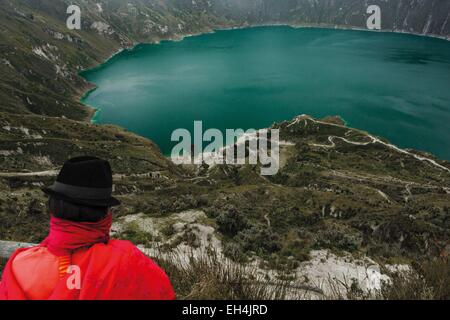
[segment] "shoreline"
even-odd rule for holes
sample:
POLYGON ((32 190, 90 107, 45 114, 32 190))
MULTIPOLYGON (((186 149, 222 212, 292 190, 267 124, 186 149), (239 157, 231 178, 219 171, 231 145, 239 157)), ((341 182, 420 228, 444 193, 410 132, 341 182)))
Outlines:
POLYGON ((121 48, 112 53, 111 55, 102 62, 96 65, 81 70, 76 74, 86 82, 88 86, 81 94, 77 96, 77 102, 88 108, 88 115, 85 121, 90 123, 94 123, 95 114, 101 110, 82 102, 82 100, 88 97, 90 93, 96 90, 97 86, 93 83, 87 81, 82 75, 82 73, 91 71, 101 67, 115 57, 120 54, 126 51, 131 51, 140 45, 157 45, 164 41, 169 41, 177 42, 182 41, 187 38, 192 37, 215 33, 217 31, 239 30, 246 29, 266 27, 289 27, 295 29, 328 29, 333 30, 356 31, 374 32, 375 33, 399 34, 424 37, 429 38, 450 41, 450 36, 443 36, 432 34, 421 34, 398 30, 391 31, 386 29, 378 30, 371 30, 359 27, 355 27, 342 25, 301 24, 283 23, 270 23, 266 24, 253 24, 237 26, 222 27, 212 28, 194 33, 172 36, 166 39, 162 39, 146 42, 134 42, 132 46, 121 48))
POLYGON ((427 34, 411 32, 406 31, 402 30, 391 30, 387 29, 375 30, 370 30, 366 28, 343 25, 316 24, 304 24, 282 23, 271 23, 267 24, 257 24, 238 26, 226 28, 217 28, 213 31, 218 31, 235 30, 255 28, 262 27, 282 27, 280 26, 290 27, 296 29, 323 29, 351 31, 361 31, 378 33, 395 34, 401 34, 442 40, 446 41, 450 41, 450 35, 446 36, 443 36, 435 34, 427 34))
MULTIPOLYGON (((213 34, 218 31, 240 30, 245 29, 272 27, 287 27, 295 29, 324 29, 350 31, 361 31, 388 34, 398 34, 423 37, 442 40, 446 41, 450 41, 450 36, 446 37, 432 34, 421 34, 402 31, 376 30, 372 30, 356 27, 341 26, 319 25, 287 24, 288 23, 275 23, 271 24, 249 25, 223 27, 221 28, 213 28, 209 30, 200 31, 195 33, 180 35, 176 35, 166 39, 159 39, 147 42, 134 42, 132 46, 118 49, 102 62, 96 65, 79 71, 77 75, 87 82, 87 89, 81 89, 81 94, 77 96, 78 103, 85 107, 88 111, 85 121, 91 124, 96 124, 95 118, 97 113, 101 111, 101 108, 96 108, 81 101, 85 99, 98 88, 96 84, 87 81, 82 75, 82 73, 91 71, 101 67, 123 52, 134 50, 137 46, 144 45, 158 45, 165 41, 172 42, 178 42, 190 37, 194 37, 209 34, 213 34)), ((413 149, 421 153, 424 152, 439 160, 448 161, 439 157, 427 151, 421 151, 413 149)), ((344 121, 344 126, 348 125, 346 121, 340 115, 336 115, 344 121)), ((406 150, 411 148, 398 148, 401 150, 406 150)), ((266 128, 261 128, 257 130, 268 129, 266 128)), ((166 157, 170 159, 170 156, 164 155, 166 157)))
MULTIPOLYGON (((166 39, 160 39, 152 41, 134 42, 132 46, 119 48, 103 61, 96 65, 81 70, 76 74, 85 80, 89 86, 94 86, 95 89, 91 88, 86 89, 78 98, 78 102, 82 104, 81 99, 85 98, 97 88, 95 84, 88 82, 82 75, 82 73, 91 71, 102 66, 118 55, 126 51, 131 51, 140 45, 157 45, 164 41, 169 41, 177 42, 182 41, 187 38, 208 34, 212 34, 218 31, 238 30, 265 27, 289 27, 295 29, 325 29, 351 31, 360 31, 391 34, 399 34, 423 37, 427 38, 438 39, 446 41, 450 41, 450 36, 442 36, 434 34, 425 34, 415 33, 399 30, 390 30, 386 29, 378 30, 370 30, 365 28, 342 25, 312 24, 273 23, 269 23, 265 24, 253 24, 237 26, 221 27, 207 29, 199 32, 172 36, 166 39)), ((94 108, 91 106, 85 105, 90 108, 94 108)))
POLYGON ((95 118, 95 114, 97 113, 98 109, 83 102, 82 101, 91 93, 97 89, 97 86, 94 84, 86 81, 87 83, 87 88, 83 90, 80 90, 80 93, 76 95, 76 100, 77 98, 78 103, 80 103, 87 112, 87 114, 84 120, 82 120, 89 123, 93 123, 93 119, 95 118))

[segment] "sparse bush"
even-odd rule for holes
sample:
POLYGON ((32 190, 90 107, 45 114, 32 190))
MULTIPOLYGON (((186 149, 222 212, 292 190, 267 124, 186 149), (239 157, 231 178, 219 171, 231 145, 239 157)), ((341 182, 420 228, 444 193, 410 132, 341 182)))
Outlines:
POLYGON ((253 251, 259 255, 270 254, 280 250, 281 246, 279 236, 271 231, 270 229, 265 226, 259 225, 255 225, 247 229, 241 231, 237 236, 237 241, 242 244, 245 251, 253 251))
POLYGON ((309 260, 309 254, 308 249, 305 249, 308 247, 306 243, 302 241, 297 239, 289 243, 282 249, 281 254, 282 255, 286 257, 294 257, 294 259, 301 262, 301 261, 305 261, 309 260))
POLYGON ((395 215, 387 221, 379 226, 374 233, 374 238, 381 242, 397 244, 402 254, 412 256, 421 254, 426 255, 436 249, 432 240, 432 239, 449 238, 443 235, 439 227, 437 227, 420 219, 413 219, 409 216, 399 215, 395 215))
POLYGON ((220 211, 217 207, 213 206, 211 207, 209 207, 204 210, 206 215, 210 218, 213 219, 217 218, 220 213, 220 211))
POLYGON ((434 299, 445 300, 450 300, 450 257, 440 257, 442 258, 437 258, 431 261, 428 261, 419 266, 419 272, 430 286, 433 288, 433 293, 434 299))
POLYGON ((208 196, 207 194, 203 194, 199 196, 198 196, 196 200, 197 202, 197 206, 200 207, 207 206, 209 202, 208 196))
POLYGON ((200 243, 198 238, 195 232, 194 231, 195 227, 191 228, 185 230, 179 237, 181 238, 181 242, 182 242, 193 248, 198 248, 200 247, 200 243))
POLYGON ((343 250, 351 252, 356 251, 360 246, 363 240, 361 235, 357 232, 349 233, 349 230, 345 230, 345 232, 335 229, 329 229, 331 230, 320 231, 317 233, 313 247, 317 249, 325 248, 332 249, 343 250))
POLYGON ((285 182, 285 186, 286 185, 293 187, 306 187, 310 185, 311 184, 318 183, 320 179, 320 174, 317 172, 317 168, 307 167, 302 167, 297 167, 285 182))
POLYGON ((235 242, 231 241, 229 242, 224 243, 224 246, 223 251, 224 255, 237 262, 244 262, 248 259, 241 245, 235 242))
POLYGON ((163 235, 167 237, 172 237, 176 232, 173 224, 169 223, 161 228, 161 230, 160 230, 163 235))
MULTIPOLYGON (((186 210, 198 208, 199 206, 198 200, 194 198, 194 196, 190 194, 185 195, 181 194, 171 198, 159 200, 159 212, 163 215, 168 213, 185 211, 186 210)), ((145 208, 138 208, 143 212, 150 211, 145 208)))
POLYGON ((128 240, 137 245, 141 244, 148 247, 151 246, 152 242, 156 240, 150 233, 141 230, 140 226, 135 222, 130 222, 126 227, 117 237, 117 238, 121 239, 128 240))
POLYGON ((450 257, 441 257, 414 265, 412 270, 405 272, 398 272, 390 274, 391 280, 389 283, 385 283, 379 295, 384 299, 393 300, 422 300, 426 299, 439 300, 450 300, 450 257))
POLYGON ((215 252, 208 251, 196 256, 192 251, 188 256, 188 263, 183 263, 178 255, 169 256, 162 254, 160 258, 155 258, 155 260, 165 271, 168 275, 177 294, 177 299, 204 300, 202 299, 215 300, 261 300, 276 299, 299 298, 301 293, 289 293, 289 284, 281 281, 270 281, 261 275, 253 268, 245 267, 242 265, 234 263, 220 256, 215 252))
POLYGON ((429 287, 424 278, 423 278, 418 274, 414 271, 409 271, 401 273, 395 273, 391 274, 391 281, 384 284, 380 292, 380 298, 388 300, 429 300, 433 298, 432 288, 429 287))
POLYGON ((234 206, 226 206, 221 212, 218 216, 216 221, 220 231, 224 234, 230 236, 234 236, 240 231, 247 227, 247 223, 246 219, 242 213, 237 210, 234 206))
POLYGON ((44 206, 40 203, 38 199, 32 199, 29 204, 28 207, 27 213, 30 215, 35 215, 42 214, 45 209, 45 206, 44 206))

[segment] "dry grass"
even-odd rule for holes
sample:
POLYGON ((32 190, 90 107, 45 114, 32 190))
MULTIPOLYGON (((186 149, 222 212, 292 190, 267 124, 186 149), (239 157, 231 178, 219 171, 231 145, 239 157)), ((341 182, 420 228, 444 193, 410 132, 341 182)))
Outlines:
MULTIPOLYGON (((301 285, 296 285, 289 281, 277 280, 270 279, 259 272, 256 268, 242 265, 224 258, 215 252, 209 250, 199 253, 190 252, 183 260, 179 255, 171 253, 158 254, 159 258, 153 258, 167 273, 177 294, 178 299, 203 300, 271 300, 300 299, 338 299, 361 300, 373 299, 386 300, 450 300, 450 258, 437 258, 415 264, 411 270, 389 274, 391 281, 383 284, 382 288, 377 292, 368 293, 361 290, 358 284, 352 281, 336 282, 336 280, 329 279, 331 291, 325 294, 314 288, 301 285)), ((0 275, 7 261, 0 257, 0 275)))
POLYGON ((255 268, 241 265, 219 256, 216 252, 206 251, 200 254, 189 254, 185 262, 180 260, 179 256, 166 254, 163 258, 155 258, 155 260, 167 273, 177 294, 178 299, 200 300, 204 299, 221 300, 270 300, 299 299, 303 297, 309 289, 309 287, 295 286, 286 281, 269 279, 258 272, 255 268))
POLYGON ((192 254, 188 258, 188 263, 181 261, 175 257, 167 257, 163 259, 155 259, 168 274, 177 293, 179 299, 190 299, 197 300, 208 299, 217 300, 228 299, 232 300, 241 299, 249 300, 306 299, 323 299, 332 300, 336 299, 363 300, 375 299, 382 300, 446 300, 450 299, 450 258, 438 258, 419 263, 409 271, 398 272, 389 274, 391 281, 383 283, 381 290, 373 292, 369 292, 362 290, 357 282, 351 281, 337 282, 329 278, 329 282, 331 290, 325 294, 314 288, 301 285, 296 285, 291 282, 279 280, 275 281, 265 278, 256 269, 231 262, 220 257, 215 253, 206 252, 197 256, 192 254))
POLYGON ((450 300, 450 258, 446 257, 442 257, 416 264, 412 270, 404 273, 395 273, 390 275, 392 282, 384 285, 380 293, 381 298, 389 300, 450 300))

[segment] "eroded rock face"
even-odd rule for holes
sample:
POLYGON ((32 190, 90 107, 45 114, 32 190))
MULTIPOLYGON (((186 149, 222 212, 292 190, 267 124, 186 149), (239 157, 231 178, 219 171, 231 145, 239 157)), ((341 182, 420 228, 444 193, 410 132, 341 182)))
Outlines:
MULTIPOLYGON (((180 38, 187 35, 208 32, 216 28, 224 28, 271 24, 288 24, 298 26, 321 26, 366 29, 367 13, 367 1, 295 0, 248 0, 188 1, 175 0, 164 3, 152 0, 106 1, 88 0, 80 4, 82 15, 82 32, 67 30, 66 23, 68 2, 61 0, 49 0, 37 1, 29 0, 0 2, 0 25, 3 30, 8 30, 9 35, 0 49, 0 69, 3 75, 0 88, 1 111, 23 114, 30 112, 41 115, 62 116, 79 120, 84 119, 90 114, 78 103, 79 93, 90 87, 77 75, 80 70, 97 65, 119 50, 141 42, 155 42, 165 39, 180 38), (33 89, 34 98, 23 94, 33 89)), ((369 4, 381 6, 382 30, 432 35, 448 38, 450 34, 450 2, 437 0, 416 1, 406 0, 373 0, 369 4)))
POLYGON ((228 11, 233 18, 251 23, 279 23, 316 24, 366 28, 367 12, 367 5, 377 5, 381 8, 382 18, 382 29, 388 30, 448 36, 450 32, 449 14, 450 8, 450 2, 436 0, 426 1, 396 0, 385 1, 379 0, 369 1, 342 1, 322 0, 317 1, 299 0, 290 1, 286 0, 265 0, 259 1, 243 0, 224 0, 213 2, 220 12, 228 11))
POLYGON ((115 32, 111 29, 110 25, 101 21, 96 21, 91 24, 91 29, 97 30, 96 31, 100 34, 104 34, 111 35, 115 32))

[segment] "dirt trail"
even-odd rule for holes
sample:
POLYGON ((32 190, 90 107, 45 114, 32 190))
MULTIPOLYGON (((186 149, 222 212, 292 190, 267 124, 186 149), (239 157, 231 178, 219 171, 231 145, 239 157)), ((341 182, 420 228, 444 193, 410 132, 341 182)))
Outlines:
MULTIPOLYGON (((54 177, 58 175, 60 169, 54 169, 50 170, 31 172, 0 172, 0 177, 10 178, 21 177, 54 177)), ((153 171, 155 172, 150 172, 138 174, 114 174, 113 177, 114 179, 135 178, 168 178, 163 175, 161 171, 153 171)))
MULTIPOLYGON (((438 163, 434 160, 426 157, 421 156, 416 154, 400 148, 392 144, 383 141, 378 138, 371 135, 367 133, 367 137, 373 141, 365 142, 357 142, 351 141, 343 137, 331 136, 328 139, 331 145, 315 144, 310 144, 318 147, 333 148, 335 147, 334 139, 340 139, 345 142, 350 144, 363 146, 371 144, 379 143, 391 149, 404 154, 411 156, 420 161, 429 163, 435 167, 450 173, 450 168, 444 166, 438 163)), ((307 125, 307 120, 317 123, 326 125, 330 125, 342 128, 348 128, 342 125, 320 121, 312 118, 306 115, 300 115, 293 120, 287 127, 300 123, 303 119, 305 128, 307 125)))
POLYGON ((57 170, 45 170, 47 171, 29 172, 0 172, 0 177, 12 178, 17 177, 52 177, 57 175, 59 171, 57 170))

